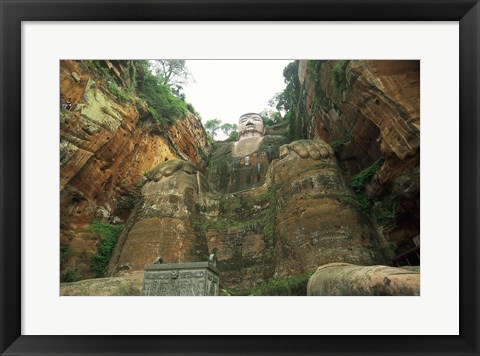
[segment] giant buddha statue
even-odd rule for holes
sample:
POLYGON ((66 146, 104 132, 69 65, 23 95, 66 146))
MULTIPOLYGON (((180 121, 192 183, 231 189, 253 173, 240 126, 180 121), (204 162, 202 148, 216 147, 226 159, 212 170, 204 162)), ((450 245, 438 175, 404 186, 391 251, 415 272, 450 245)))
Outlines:
POLYGON ((211 253, 217 254, 221 280, 225 287, 244 288, 252 287, 268 279, 299 275, 330 262, 343 262, 361 265, 371 265, 384 262, 385 242, 367 217, 355 203, 355 197, 345 182, 331 147, 322 140, 300 140, 289 143, 285 136, 265 135, 262 117, 255 113, 248 113, 241 116, 238 123, 238 141, 217 143, 217 147, 212 153, 207 174, 203 175, 192 163, 180 160, 167 161, 154 168, 147 176, 147 181, 142 190, 142 198, 127 225, 131 226, 120 239, 109 267, 110 272, 117 274, 126 266, 137 271, 160 255, 165 263, 200 261, 211 253))
POLYGON ((239 119, 237 127, 238 135, 238 141, 233 144, 232 152, 234 156, 238 157, 243 156, 247 156, 257 151, 260 144, 262 142, 265 131, 263 123, 263 120, 259 114, 253 113, 249 113, 242 115, 239 119))

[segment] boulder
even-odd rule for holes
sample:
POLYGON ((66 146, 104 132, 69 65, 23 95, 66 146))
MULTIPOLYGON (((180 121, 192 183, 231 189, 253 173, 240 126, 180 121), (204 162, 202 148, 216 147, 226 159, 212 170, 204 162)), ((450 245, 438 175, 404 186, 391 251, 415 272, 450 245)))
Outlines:
POLYGON ((420 296, 420 266, 408 267, 392 267, 379 265, 371 266, 361 266, 344 263, 329 263, 318 268, 314 274, 310 277, 307 287, 307 295, 312 296, 420 296))

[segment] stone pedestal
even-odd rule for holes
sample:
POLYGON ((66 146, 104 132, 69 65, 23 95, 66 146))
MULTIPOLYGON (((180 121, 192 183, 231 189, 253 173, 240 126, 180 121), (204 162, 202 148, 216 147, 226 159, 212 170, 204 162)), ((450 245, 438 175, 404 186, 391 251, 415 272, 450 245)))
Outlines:
POLYGON ((142 290, 142 296, 216 296, 219 292, 219 281, 218 272, 214 262, 207 262, 184 263, 170 264, 154 264, 146 265, 142 290))

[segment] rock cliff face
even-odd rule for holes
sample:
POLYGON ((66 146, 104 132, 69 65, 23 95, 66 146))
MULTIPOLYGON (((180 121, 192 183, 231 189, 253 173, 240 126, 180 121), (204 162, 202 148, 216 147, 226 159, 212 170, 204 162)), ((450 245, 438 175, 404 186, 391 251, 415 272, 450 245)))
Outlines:
POLYGON ((420 266, 407 267, 369 266, 360 266, 344 263, 331 263, 319 267, 309 280, 307 288, 307 295, 316 296, 416 296, 420 295, 420 266))
POLYGON ((208 166, 208 178, 214 189, 220 192, 227 193, 234 192, 261 186, 265 182, 265 178, 269 165, 274 159, 278 158, 279 152, 279 147, 284 144, 288 143, 287 137, 276 135, 266 135, 262 140, 255 152, 251 154, 244 154, 234 155, 232 152, 234 148, 234 143, 218 143, 216 148, 213 152, 208 166))
MULTIPOLYGON (((60 126, 60 191, 61 245, 70 250, 68 258, 62 265, 63 270, 74 268, 84 277, 92 276, 89 267, 89 259, 97 249, 99 234, 83 230, 94 219, 107 221, 118 224, 124 223, 132 211, 137 194, 137 188, 145 172, 161 162, 177 158, 188 159, 200 169, 205 169, 210 147, 206 140, 206 135, 200 122, 193 114, 189 113, 169 127, 163 127, 149 118, 146 103, 136 96, 135 89, 130 90, 130 99, 126 101, 109 88, 111 84, 103 74, 97 72, 91 62, 77 61, 61 61, 60 74, 61 121, 60 126)), ((129 69, 133 64, 126 61, 99 61, 97 66, 121 83, 130 83, 136 80, 129 69)))
MULTIPOLYGON (((238 166, 247 157, 241 157, 239 162, 224 159, 219 167, 229 179, 219 186, 223 192, 234 187, 231 182, 244 182, 238 185, 244 189, 225 193, 212 188, 207 179, 190 163, 179 160, 162 163, 147 174, 148 180, 142 189, 142 197, 117 246, 108 272, 119 275, 141 270, 145 264, 152 263, 159 255, 165 263, 186 262, 199 262, 213 252, 217 255, 222 287, 240 289, 255 287, 269 279, 297 276, 314 271, 318 265, 331 262, 345 262, 369 265, 385 262, 388 248, 366 214, 360 210, 340 171, 332 149, 322 141, 303 140, 275 148, 278 158, 270 162, 263 180, 259 182, 256 164, 253 170, 240 170, 238 166)), ((221 157, 225 157, 226 148, 220 144, 221 157)), ((272 138, 265 137, 265 142, 272 142, 272 138)), ((219 153, 214 151, 213 158, 219 153)))
POLYGON ((366 169, 379 160, 382 162, 378 170, 360 188, 362 194, 373 202, 375 212, 387 238, 396 245, 398 253, 413 246, 412 238, 419 234, 420 143, 420 61, 300 61, 298 73, 301 86, 298 102, 299 108, 296 113, 297 123, 308 138, 324 140, 332 145, 347 176, 352 177, 366 169))
MULTIPOLYGON (((174 123, 167 125, 152 120, 150 107, 137 95, 134 83, 142 78, 129 61, 102 61, 96 64, 74 61, 61 61, 61 141, 60 145, 61 185, 61 246, 69 248, 61 270, 75 269, 84 279, 95 276, 89 266, 92 255, 99 250, 100 234, 85 228, 95 219, 125 226, 117 241, 108 265, 107 275, 129 279, 160 256, 165 263, 204 261, 210 253, 216 253, 222 287, 236 289, 255 288, 269 279, 305 276, 326 263, 355 264, 363 277, 363 266, 392 263, 394 256, 413 246, 413 238, 419 234, 419 67, 418 61, 300 61, 298 68, 298 89, 289 132, 299 136, 293 143, 285 137, 285 124, 267 130, 268 135, 247 138, 236 143, 217 143, 211 148, 201 124, 193 113, 187 113, 174 123), (108 78, 113 78, 123 91, 112 85, 108 78)), ((117 279, 83 287, 103 293, 133 288, 132 282, 117 279)), ((328 276, 321 280, 317 293, 354 293, 345 289, 324 292, 324 286, 335 280, 328 276)), ((377 287, 358 278, 366 293, 374 294, 377 287)), ((339 277, 348 288, 348 272, 339 277)))
MULTIPOLYGON (((368 216, 359 207, 351 190, 345 182, 340 170, 332 149, 321 141, 315 141, 318 148, 325 150, 320 158, 311 156, 302 158, 296 153, 291 152, 275 163, 272 168, 276 210, 275 248, 276 276, 286 277, 310 271, 323 264, 338 261, 367 265, 385 262, 388 248, 368 216)), ((295 141, 291 146, 308 141, 295 141)))

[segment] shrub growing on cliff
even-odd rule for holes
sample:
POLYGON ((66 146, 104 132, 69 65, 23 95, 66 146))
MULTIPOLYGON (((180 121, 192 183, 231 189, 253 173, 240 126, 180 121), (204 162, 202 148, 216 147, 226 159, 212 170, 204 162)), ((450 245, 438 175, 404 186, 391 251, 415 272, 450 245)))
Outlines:
POLYGON ((72 254, 72 249, 70 245, 60 245, 60 264, 61 266, 65 264, 68 261, 72 254))
POLYGON ((253 296, 307 296, 307 283, 313 272, 308 272, 299 276, 294 276, 281 279, 272 279, 261 283, 258 287, 251 289, 238 291, 230 290, 227 291, 229 295, 238 296, 252 295, 253 296))
POLYGON ((348 60, 340 60, 335 63, 335 64, 332 71, 332 85, 336 92, 339 93, 343 92, 346 88, 347 84, 346 75, 346 68, 349 62, 348 60))
POLYGON ((74 282, 80 280, 82 277, 78 270, 76 269, 70 268, 72 269, 67 269, 62 275, 62 282, 67 282, 65 283, 74 282))
POLYGON ((156 75, 152 73, 148 65, 148 62, 140 62, 143 68, 144 74, 141 81, 137 83, 137 87, 138 95, 148 103, 149 111, 153 119, 159 122, 167 124, 173 124, 178 119, 185 115, 188 110, 185 102, 175 96, 168 85, 164 84, 162 77, 156 75))
POLYGON ((379 159, 372 164, 372 165, 361 171, 352 177, 351 176, 350 182, 350 186, 357 192, 362 192, 368 180, 378 171, 379 171, 382 166, 384 162, 384 159, 379 159))
POLYGON ((108 84, 108 88, 110 92, 120 99, 128 102, 132 101, 132 98, 121 89, 118 85, 113 82, 109 82, 108 84))
POLYGON ((99 221, 93 221, 89 227, 88 231, 99 233, 101 237, 97 252, 92 256, 90 263, 90 267, 92 271, 96 273, 97 277, 103 276, 105 272, 109 262, 118 237, 122 231, 124 226, 122 225, 113 225, 105 222, 99 221))

